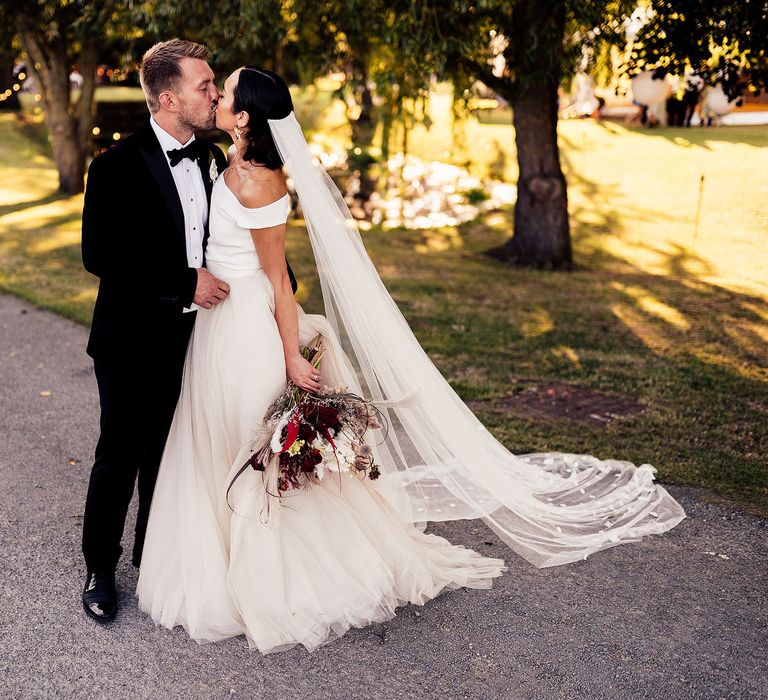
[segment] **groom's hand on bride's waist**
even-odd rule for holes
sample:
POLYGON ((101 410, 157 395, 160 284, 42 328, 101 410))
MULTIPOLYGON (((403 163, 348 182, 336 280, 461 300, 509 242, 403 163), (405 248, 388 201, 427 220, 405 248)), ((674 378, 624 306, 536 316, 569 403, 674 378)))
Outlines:
POLYGON ((197 268, 198 279, 194 297, 194 303, 202 308, 209 309, 225 299, 229 293, 230 289, 229 285, 225 282, 217 278, 204 268, 197 268))

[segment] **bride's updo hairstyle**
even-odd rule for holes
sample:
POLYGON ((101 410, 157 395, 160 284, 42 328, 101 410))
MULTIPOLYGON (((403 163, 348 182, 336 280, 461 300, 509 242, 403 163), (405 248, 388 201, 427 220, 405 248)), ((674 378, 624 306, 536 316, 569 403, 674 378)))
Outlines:
POLYGON ((236 114, 244 110, 249 116, 248 130, 243 137, 248 141, 243 160, 263 165, 272 170, 282 168, 283 162, 273 140, 267 120, 281 119, 288 116, 293 110, 292 98, 288 86, 281 77, 271 71, 252 66, 244 66, 239 74, 237 84, 233 91, 233 112, 236 114))

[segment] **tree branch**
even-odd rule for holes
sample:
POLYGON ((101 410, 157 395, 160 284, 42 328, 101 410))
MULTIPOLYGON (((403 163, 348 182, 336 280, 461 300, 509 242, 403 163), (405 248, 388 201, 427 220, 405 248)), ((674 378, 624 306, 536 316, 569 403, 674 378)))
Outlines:
POLYGON ((515 81, 509 78, 496 76, 492 71, 490 66, 481 64, 474 60, 462 56, 458 58, 459 65, 468 73, 496 92, 510 103, 516 97, 516 88, 515 81))

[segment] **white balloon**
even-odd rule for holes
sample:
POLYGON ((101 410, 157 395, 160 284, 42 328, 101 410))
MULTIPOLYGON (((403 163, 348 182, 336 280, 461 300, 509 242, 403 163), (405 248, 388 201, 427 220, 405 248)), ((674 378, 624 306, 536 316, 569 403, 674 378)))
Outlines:
POLYGON ((665 101, 669 93, 669 86, 666 77, 658 79, 653 79, 653 71, 645 71, 640 73, 632 79, 631 84, 634 100, 641 105, 651 106, 665 101))
POLYGON ((728 114, 734 110, 737 105, 737 99, 729 101, 723 89, 720 83, 708 89, 704 98, 704 106, 705 110, 714 114, 722 116, 728 114))

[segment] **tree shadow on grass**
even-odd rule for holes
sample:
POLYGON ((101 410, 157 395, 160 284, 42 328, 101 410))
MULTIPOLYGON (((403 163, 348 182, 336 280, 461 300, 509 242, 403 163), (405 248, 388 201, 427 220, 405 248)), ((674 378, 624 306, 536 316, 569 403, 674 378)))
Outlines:
POLYGON ((668 127, 664 126, 651 128, 634 125, 629 125, 611 120, 600 120, 595 122, 601 128, 615 135, 620 135, 629 133, 667 140, 684 147, 696 147, 711 150, 710 142, 716 142, 748 145, 757 149, 768 146, 768 131, 765 127, 748 125, 740 126, 704 127, 699 126, 685 127, 668 127))
POLYGON ((79 229, 80 211, 73 209, 67 212, 36 216, 22 227, 2 223, 2 216, 56 201, 62 198, 59 194, 52 194, 34 201, 21 203, 0 215, 0 288, 24 298, 37 306, 54 310, 82 323, 87 323, 91 317, 97 281, 83 269, 81 255, 79 229))
MULTIPOLYGON (((574 248, 580 265, 589 267, 600 277, 610 275, 614 281, 608 285, 614 291, 607 300, 616 304, 632 304, 643 316, 655 319, 654 324, 670 345, 679 346, 692 337, 700 336, 708 342, 718 342, 725 357, 750 362, 755 358, 740 355, 748 346, 750 354, 759 343, 761 331, 768 319, 768 302, 760 294, 737 291, 706 282, 703 277, 714 276, 716 272, 708 261, 680 243, 669 242, 662 245, 632 241, 632 247, 650 252, 663 262, 654 266, 663 270, 663 274, 650 273, 609 251, 603 244, 603 233, 621 239, 627 232, 626 226, 637 220, 662 222, 671 218, 661 213, 624 207, 620 212, 612 206, 613 188, 599 185, 576 172, 565 156, 564 163, 571 188, 578 189, 581 196, 571 200, 570 216, 574 248), (735 339, 729 332, 736 323, 755 325, 739 337, 751 341, 746 343, 735 339)), ((760 371, 768 368, 768 351, 760 357, 760 371)))
POLYGON ((61 192, 53 192, 34 200, 28 200, 4 205, 0 205, 0 217, 32 208, 52 203, 72 196, 61 192))
MULTIPOLYGON (((599 343, 602 332, 616 338, 618 346, 630 347, 645 373, 627 378, 627 389, 658 405, 662 435, 678 446, 684 482, 704 485, 768 508, 768 471, 762 466, 768 445, 768 301, 762 295, 716 286, 701 279, 715 274, 709 262, 680 244, 668 243, 662 247, 632 241, 633 247, 654 253, 664 274, 653 274, 610 252, 601 242, 601 231, 620 239, 637 214, 622 208, 621 213, 611 206, 611 192, 570 171, 571 186, 580 188, 582 204, 571 209, 573 243, 578 257, 589 267, 574 272, 575 287, 585 284, 599 300, 590 320, 603 330, 586 334, 586 343, 599 343)), ((562 311, 553 310, 555 329, 568 310, 567 300, 562 311)), ((650 217, 664 218, 662 214, 649 213, 650 217)))
MULTIPOLYGON (((497 397, 524 390, 524 380, 562 381, 637 400, 646 406, 642 414, 617 421, 601 430, 582 427, 564 420, 521 419, 512 413, 504 420, 489 415, 497 434, 512 451, 580 451, 617 458, 641 459, 659 467, 662 480, 700 486, 736 500, 743 508, 765 516, 768 511, 768 470, 764 467, 768 446, 768 302, 762 296, 729 289, 703 281, 692 270, 709 273, 707 261, 681 247, 655 252, 666 257, 666 274, 652 274, 602 248, 592 225, 579 222, 581 210, 572 212, 574 248, 584 264, 570 273, 541 273, 511 269, 491 271, 501 263, 486 263, 485 284, 496 277, 517 288, 516 303, 508 305, 508 321, 518 330, 508 351, 509 382, 496 375, 497 397)), ((604 224, 619 232, 624 220, 618 212, 602 209, 604 224)), ((473 331, 490 339, 494 324, 473 331)), ((477 296, 469 302, 475 310, 481 306, 477 296)), ((487 290, 486 294, 501 298, 501 293, 487 290)), ((499 360, 480 346, 476 350, 499 360)), ((465 357, 465 361, 478 362, 480 358, 465 357)))

